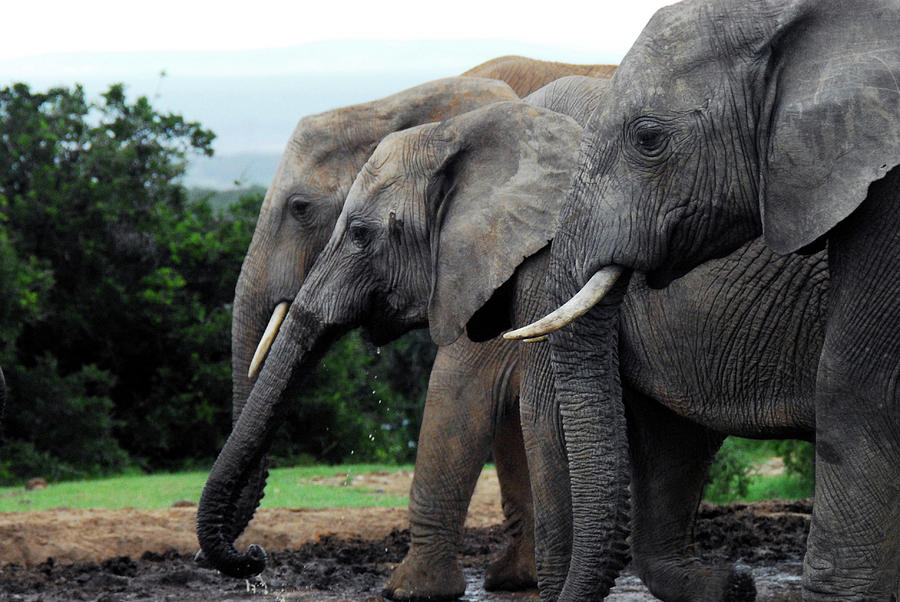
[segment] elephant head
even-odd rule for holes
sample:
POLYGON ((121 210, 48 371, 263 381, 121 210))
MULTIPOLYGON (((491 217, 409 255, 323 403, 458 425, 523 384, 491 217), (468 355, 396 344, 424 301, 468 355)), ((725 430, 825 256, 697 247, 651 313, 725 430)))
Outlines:
MULTIPOLYGON (((278 329, 290 302, 299 290, 314 260, 329 239, 354 178, 379 141, 388 134, 411 126, 440 120, 492 102, 513 100, 517 98, 510 88, 501 81, 470 77, 455 77, 430 82, 382 99, 306 117, 300 120, 289 141, 263 203, 254 234, 237 283, 233 309, 232 337, 233 421, 237 421, 259 368, 278 329)), ((261 458, 261 463, 236 506, 229 537, 236 539, 250 520, 262 495, 266 477, 265 460, 261 458)))
POLYGON ((563 598, 585 600, 604 592, 612 582, 593 573, 604 550, 594 500, 604 481, 598 470, 621 457, 606 454, 590 425, 592 413, 606 407, 611 414, 621 412, 614 323, 625 282, 613 283, 618 273, 646 272, 651 286, 661 286, 706 260, 722 256, 760 234, 771 249, 783 253, 818 247, 866 198, 872 185, 900 163, 900 46, 896 43, 900 14, 894 2, 820 2, 793 0, 691 0, 659 10, 649 23, 610 80, 605 99, 585 128, 581 153, 554 243, 548 280, 553 302, 567 308, 512 336, 534 337, 562 327, 580 314, 585 316, 550 336, 563 414, 571 423, 570 465, 577 544, 563 598), (591 288, 599 279, 605 281, 597 295, 591 288))
POLYGON ((385 137, 362 168, 352 186, 329 241, 311 267, 284 320, 245 406, 212 470, 202 496, 198 516, 198 537, 204 554, 221 572, 241 578, 260 572, 266 563, 261 548, 251 547, 245 555, 234 550, 229 524, 234 508, 267 449, 282 405, 327 347, 343 333, 358 326, 366 327, 373 341, 381 344, 413 328, 428 326, 436 344, 451 344, 467 327, 482 339, 497 335, 507 324, 502 307, 498 311, 490 302, 523 260, 545 247, 556 229, 557 210, 576 155, 581 128, 571 118, 519 102, 497 103, 440 123, 423 125, 385 137))

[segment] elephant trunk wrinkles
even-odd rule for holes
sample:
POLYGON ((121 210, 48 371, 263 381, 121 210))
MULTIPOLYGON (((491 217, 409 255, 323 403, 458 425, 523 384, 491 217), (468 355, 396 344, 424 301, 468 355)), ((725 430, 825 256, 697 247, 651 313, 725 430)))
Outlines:
POLYGON ((520 399, 520 418, 530 473, 542 477, 531 482, 534 508, 535 554, 541 600, 555 599, 562 589, 568 570, 572 543, 570 482, 565 444, 554 392, 555 382, 551 374, 550 345, 528 345, 522 350, 525 361, 525 378, 520 399))
MULTIPOLYGON (((252 389, 252 382, 248 375, 250 360, 265 325, 267 300, 260 299, 259 291, 260 268, 247 259, 243 267, 236 289, 233 313, 232 332, 232 427, 235 426, 252 389)), ((248 477, 234 505, 232 513, 224 520, 224 533, 227 540, 233 543, 247 527, 264 495, 264 491, 268 476, 266 456, 262 456, 255 470, 248 477)))
POLYGON ((617 575, 628 561, 629 549, 626 541, 629 527, 630 505, 628 489, 630 474, 625 417, 618 366, 618 311, 629 277, 622 278, 602 302, 574 323, 551 336, 553 368, 558 379, 557 391, 568 457, 571 483, 573 528, 572 555, 567 578, 560 596, 561 600, 599 600, 607 595, 617 575))
POLYGON ((265 551, 258 545, 251 545, 244 554, 234 548, 235 519, 249 520, 238 507, 248 502, 247 496, 261 490, 265 483, 265 456, 275 432, 287 391, 295 388, 310 369, 317 364, 332 337, 333 328, 326 325, 314 315, 298 310, 289 315, 262 371, 211 471, 201 497, 197 518, 197 534, 205 560, 224 574, 238 578, 246 578, 258 574, 266 567, 265 551))

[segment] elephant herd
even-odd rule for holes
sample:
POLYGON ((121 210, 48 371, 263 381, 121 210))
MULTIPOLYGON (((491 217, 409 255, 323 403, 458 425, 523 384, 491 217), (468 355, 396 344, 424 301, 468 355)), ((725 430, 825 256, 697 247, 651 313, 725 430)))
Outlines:
POLYGON ((203 561, 232 577, 249 577, 264 570, 267 555, 257 544, 240 553, 234 546, 259 504, 267 478, 266 455, 284 407, 328 348, 342 335, 361 326, 380 345, 416 328, 427 328, 439 350, 431 373, 410 500, 410 551, 385 585, 384 596, 397 600, 454 600, 466 589, 455 555, 475 481, 491 450, 496 462, 511 543, 486 572, 486 589, 514 589, 539 585, 542 600, 602 600, 629 559, 653 595, 665 600, 753 600, 757 594, 751 574, 738 565, 712 565, 692 555, 691 530, 708 469, 725 436, 806 439, 816 445, 815 501, 803 569, 803 600, 894 600, 900 599, 900 82, 900 9, 895 0, 687 0, 657 12, 618 67, 561 64, 508 56, 386 98, 301 119, 289 141, 263 204, 237 286, 233 322, 233 430, 210 473, 198 510, 197 531, 203 561))

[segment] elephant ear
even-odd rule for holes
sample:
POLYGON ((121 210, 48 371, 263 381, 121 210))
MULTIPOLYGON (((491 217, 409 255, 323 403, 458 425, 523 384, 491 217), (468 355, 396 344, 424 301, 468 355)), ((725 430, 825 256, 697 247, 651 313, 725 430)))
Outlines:
POLYGON ((868 1, 802 2, 793 5, 766 48, 770 52, 766 103, 760 127, 769 128, 760 153, 764 162, 760 184, 762 225, 766 244, 779 253, 793 252, 816 241, 847 216, 866 198, 869 185, 900 163, 900 46, 897 42, 900 19, 895 0, 868 1))
POLYGON ((569 117, 520 102, 494 104, 444 122, 432 138, 434 166, 426 191, 433 267, 433 278, 428 314, 432 339, 439 345, 449 344, 457 339, 471 319, 511 277, 523 260, 544 248, 553 237, 558 227, 558 217, 577 156, 582 129, 569 117))

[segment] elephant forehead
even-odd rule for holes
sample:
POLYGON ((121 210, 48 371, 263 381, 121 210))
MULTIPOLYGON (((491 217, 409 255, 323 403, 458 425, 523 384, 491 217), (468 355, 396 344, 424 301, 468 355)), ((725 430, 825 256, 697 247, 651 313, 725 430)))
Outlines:
MULTIPOLYGON (((682 98, 687 102, 693 102, 698 96, 720 87, 720 78, 741 65, 752 63, 764 41, 769 38, 786 8, 786 2, 778 2, 721 0, 715 3, 704 0, 687 0, 664 8, 656 12, 624 58, 612 79, 620 85, 628 83, 635 98, 664 97, 669 104, 682 98), (655 89, 663 80, 664 86, 655 89)), ((691 109, 695 107, 687 106, 678 108, 691 109)))
POLYGON ((367 190, 372 191, 398 180, 414 180, 424 178, 429 170, 429 163, 426 151, 428 147, 427 141, 431 128, 421 126, 393 133, 383 139, 365 164, 358 177, 361 185, 367 190))
POLYGON ((409 177, 398 168, 393 166, 394 161, 388 157, 386 165, 379 168, 367 162, 358 175, 351 188, 345 204, 347 211, 353 213, 365 213, 371 215, 375 213, 399 212, 403 207, 420 188, 424 191, 424 185, 416 186, 417 180, 409 177))

